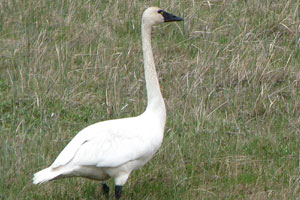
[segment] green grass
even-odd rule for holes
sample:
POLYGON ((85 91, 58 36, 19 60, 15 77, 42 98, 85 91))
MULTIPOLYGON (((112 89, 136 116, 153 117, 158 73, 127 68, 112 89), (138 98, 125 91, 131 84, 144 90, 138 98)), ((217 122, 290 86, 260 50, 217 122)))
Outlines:
POLYGON ((141 46, 140 26, 141 14, 147 6, 156 5, 185 18, 185 22, 161 25, 155 28, 152 42, 162 91, 167 107, 168 115, 163 146, 151 162, 133 173, 124 188, 123 199, 299 199, 300 191, 299 177, 300 127, 300 97, 299 2, 295 0, 282 1, 278 0, 228 1, 92 1, 2 0, 0 4, 0 155, 0 199, 102 199, 100 183, 80 178, 65 179, 37 186, 32 184, 32 174, 50 165, 59 153, 80 129, 99 121, 137 115, 145 111, 146 97, 141 46))

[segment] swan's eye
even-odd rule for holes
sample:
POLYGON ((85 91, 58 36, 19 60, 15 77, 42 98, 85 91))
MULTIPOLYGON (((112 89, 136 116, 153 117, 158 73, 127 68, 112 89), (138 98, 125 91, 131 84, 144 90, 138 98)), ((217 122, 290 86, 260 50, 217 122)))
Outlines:
POLYGON ((159 10, 158 13, 162 15, 163 15, 163 10, 159 10))

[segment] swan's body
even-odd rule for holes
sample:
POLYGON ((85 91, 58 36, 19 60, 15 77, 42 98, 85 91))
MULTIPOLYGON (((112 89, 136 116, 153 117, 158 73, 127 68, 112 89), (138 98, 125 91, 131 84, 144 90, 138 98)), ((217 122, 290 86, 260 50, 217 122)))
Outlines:
MULTIPOLYGON (((112 120, 97 123, 87 127, 78 133, 64 149, 59 155, 51 166, 34 174, 33 183, 37 184, 60 178, 77 176, 102 181, 113 178, 116 186, 116 197, 120 199, 122 186, 127 180, 132 171, 142 166, 149 161, 160 147, 163 139, 163 135, 166 118, 166 111, 164 101, 160 89, 154 63, 151 45, 151 29, 153 25, 169 21, 179 21, 184 20, 155 7, 151 7, 144 11, 142 19, 142 37, 145 75, 147 91, 148 103, 146 110, 144 113, 136 117, 112 120)), ((109 188, 105 183, 104 189, 108 194, 109 188)))
POLYGON ((156 116, 146 111, 141 115, 137 117, 112 120, 102 122, 91 125, 79 132, 71 141, 59 155, 51 166, 35 174, 34 183, 41 183, 49 180, 72 176, 79 176, 102 181, 111 177, 115 179, 115 185, 123 185, 126 181, 131 171, 145 164, 154 154, 160 146, 163 138, 163 131, 165 123, 165 117, 156 116), (146 120, 149 123, 145 124, 146 120))

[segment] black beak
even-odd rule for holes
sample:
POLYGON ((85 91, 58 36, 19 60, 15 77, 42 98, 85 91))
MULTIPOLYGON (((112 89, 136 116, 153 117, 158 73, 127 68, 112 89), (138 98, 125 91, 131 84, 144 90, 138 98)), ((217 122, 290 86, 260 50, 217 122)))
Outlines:
POLYGON ((184 19, 180 17, 174 15, 163 10, 159 10, 161 11, 157 11, 164 17, 164 22, 180 21, 183 21, 184 19))

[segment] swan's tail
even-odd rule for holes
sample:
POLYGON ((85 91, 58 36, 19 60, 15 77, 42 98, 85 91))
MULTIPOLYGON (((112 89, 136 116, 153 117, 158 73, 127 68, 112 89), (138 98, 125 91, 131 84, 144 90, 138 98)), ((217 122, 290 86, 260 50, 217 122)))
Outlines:
POLYGON ((58 177, 61 174, 58 171, 54 170, 50 167, 45 169, 44 169, 34 174, 33 180, 33 184, 40 184, 45 182, 50 181, 58 177))

